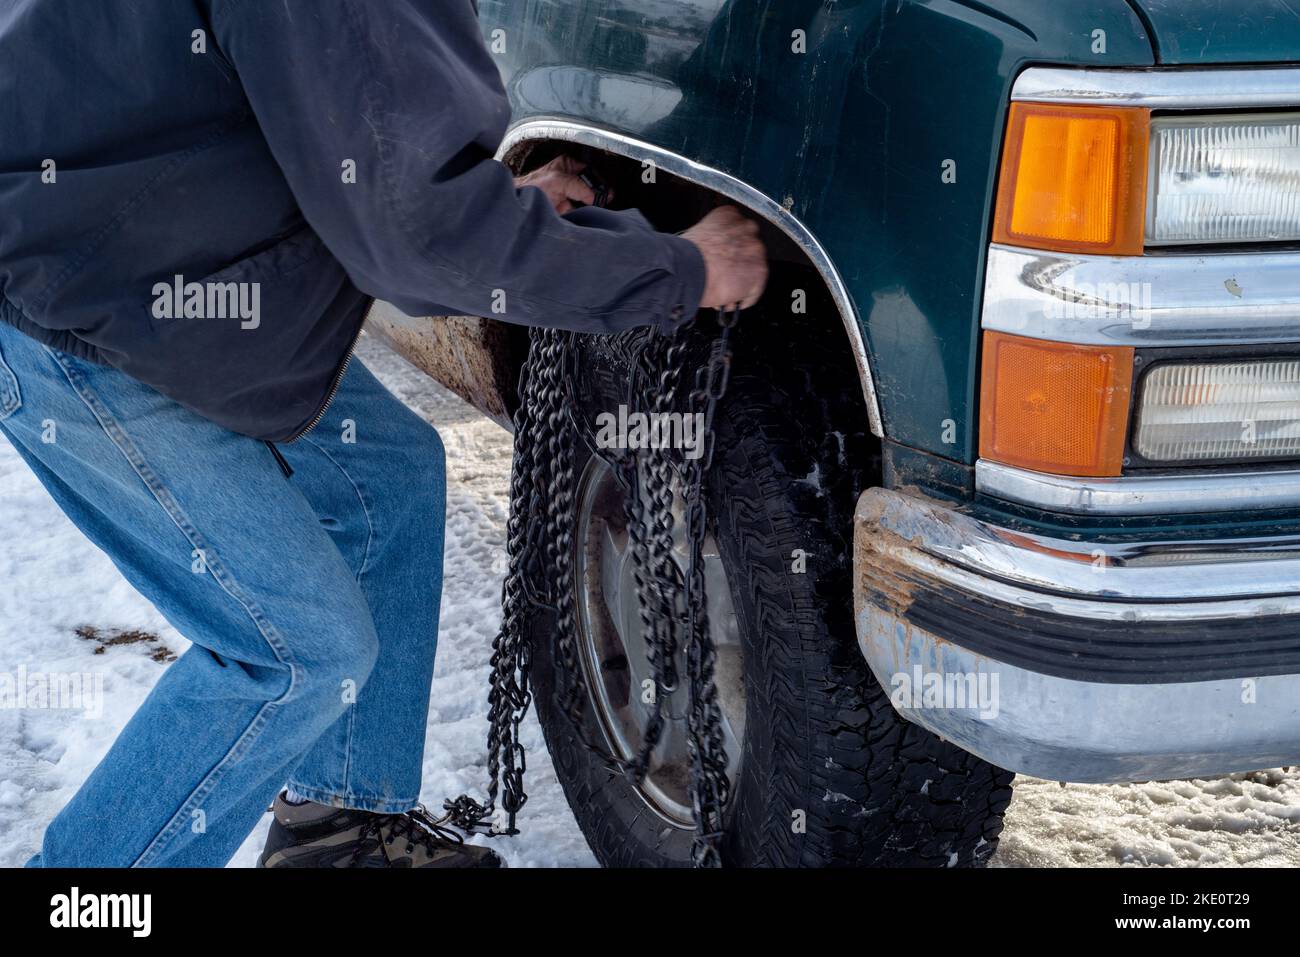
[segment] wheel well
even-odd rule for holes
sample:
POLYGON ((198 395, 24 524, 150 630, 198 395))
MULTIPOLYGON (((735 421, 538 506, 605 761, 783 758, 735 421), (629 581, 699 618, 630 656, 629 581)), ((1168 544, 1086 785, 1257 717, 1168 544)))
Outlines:
MULTIPOLYGON (((735 187, 725 193, 663 168, 654 154, 638 153, 634 141, 620 140, 621 145, 634 144, 627 152, 618 152, 583 140, 607 135, 598 131, 556 124, 563 137, 555 138, 515 136, 502 151, 502 161, 518 175, 536 168, 565 153, 592 165, 613 191, 612 209, 637 209, 660 231, 680 233, 719 205, 737 205, 759 223, 772 271, 767 291, 746 325, 746 338, 759 338, 774 349, 787 348, 793 337, 811 336, 823 344, 837 342, 843 349, 823 350, 829 355, 840 354, 844 362, 829 361, 827 376, 852 378, 860 388, 845 393, 858 396, 858 411, 878 439, 883 433, 869 365, 846 294, 837 278, 827 281, 828 262, 815 263, 806 246, 790 236, 790 222, 804 229, 786 213, 777 224, 770 199, 763 209, 738 197, 735 187), (647 162, 655 162, 651 181, 647 183, 647 162), (591 135, 575 137, 574 130, 591 135)), ((527 332, 515 326, 512 330, 512 356, 520 365, 526 350, 527 332)), ((739 182, 717 173, 721 186, 739 182)), ((704 170, 683 160, 686 167, 704 170)))

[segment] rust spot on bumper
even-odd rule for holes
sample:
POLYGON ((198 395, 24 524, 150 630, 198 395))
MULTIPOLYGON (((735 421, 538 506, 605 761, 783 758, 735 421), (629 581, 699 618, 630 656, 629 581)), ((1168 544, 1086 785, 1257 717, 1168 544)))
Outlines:
POLYGON ((513 407, 515 385, 506 330, 496 321, 470 316, 408 317, 388 303, 376 303, 367 322, 366 330, 377 335, 411 363, 503 427, 511 429, 509 409, 513 407))

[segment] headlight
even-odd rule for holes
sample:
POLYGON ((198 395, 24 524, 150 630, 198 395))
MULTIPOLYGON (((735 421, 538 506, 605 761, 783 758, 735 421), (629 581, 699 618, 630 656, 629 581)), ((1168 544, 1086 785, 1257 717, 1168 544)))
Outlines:
POLYGON ((1197 117, 1157 117, 1152 120, 1151 161, 1146 241, 1152 245, 1300 240, 1300 113, 1197 117))
POLYGON ((1163 462, 1300 456, 1300 359, 1289 359, 1207 364, 1169 364, 1153 367, 1143 381, 1134 449, 1152 462, 1163 462))

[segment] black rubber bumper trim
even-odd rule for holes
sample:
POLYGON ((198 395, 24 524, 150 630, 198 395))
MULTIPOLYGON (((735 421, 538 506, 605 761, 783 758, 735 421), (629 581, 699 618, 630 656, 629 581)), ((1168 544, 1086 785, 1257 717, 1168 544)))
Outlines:
POLYGON ((904 603, 870 588, 870 600, 916 626, 973 653, 1030 671, 1076 681, 1127 684, 1160 684, 1280 675, 1300 674, 1300 616, 1286 615, 1184 622, 1123 622, 1077 618, 1007 604, 931 582, 911 582, 906 590, 909 599, 904 603))

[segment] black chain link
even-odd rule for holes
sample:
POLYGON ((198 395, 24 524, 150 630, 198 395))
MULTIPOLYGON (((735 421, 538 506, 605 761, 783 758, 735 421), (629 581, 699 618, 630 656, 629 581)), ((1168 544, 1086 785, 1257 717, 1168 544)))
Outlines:
POLYGON ((702 415, 704 454, 685 463, 683 477, 689 559, 686 572, 687 638, 687 664, 689 683, 688 749, 691 761, 691 793, 695 830, 691 856, 697 867, 718 867, 721 863, 719 846, 723 831, 723 812, 729 797, 728 762, 723 740, 722 719, 714 677, 716 654, 709 630, 703 558, 703 546, 707 529, 707 517, 704 499, 704 474, 711 465, 715 439, 713 423, 718 401, 724 396, 730 379, 731 352, 729 338, 739 313, 719 314, 720 335, 712 344, 706 364, 697 372, 696 387, 689 398, 692 412, 702 415))
MULTIPOLYGON (((555 653, 558 664, 557 703, 584 745, 637 784, 650 772, 653 752, 664 733, 666 703, 680 688, 677 654, 685 646, 690 790, 695 825, 692 858, 697 867, 719 866, 724 810, 729 798, 728 764, 714 674, 715 652, 709 631, 702 550, 707 527, 703 480, 713 458, 715 409, 727 390, 731 360, 730 336, 740 312, 718 311, 718 329, 688 397, 687 414, 701 414, 703 455, 677 462, 670 449, 632 449, 613 457, 612 465, 626 493, 625 510, 639 610, 654 687, 651 710, 636 757, 622 762, 588 739, 582 729, 587 690, 578 657, 572 535, 575 527, 574 439, 578 431, 573 389, 573 333, 533 329, 520 388, 521 404, 514 418, 515 435, 506 541, 509 559, 502 594, 502 625, 493 645, 489 697, 487 803, 479 803, 466 795, 444 802, 444 822, 493 834, 516 834, 516 815, 528 799, 522 782, 526 764, 518 729, 531 703, 530 672, 533 651, 525 627, 529 603, 546 606, 555 614, 555 653), (689 558, 685 574, 679 577, 673 557, 675 480, 684 503, 689 558)), ((642 335, 634 349, 629 404, 660 415, 675 408, 691 333, 698 333, 699 319, 665 334, 655 331, 642 335)))
MULTIPOLYGON (((671 468, 667 455, 652 456, 628 452, 619 458, 618 470, 625 492, 624 509, 633 562, 633 578, 637 589, 638 610, 654 684, 650 714, 642 733, 642 744, 626 769, 637 784, 649 773, 652 755, 663 735, 665 703, 679 686, 676 659, 681 622, 673 573, 673 534, 675 522, 671 468)), ((682 335, 676 330, 671 337, 653 333, 635 356, 634 394, 629 405, 663 415, 674 406, 681 373, 682 335)))

